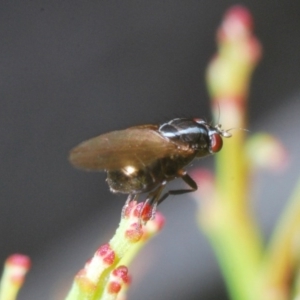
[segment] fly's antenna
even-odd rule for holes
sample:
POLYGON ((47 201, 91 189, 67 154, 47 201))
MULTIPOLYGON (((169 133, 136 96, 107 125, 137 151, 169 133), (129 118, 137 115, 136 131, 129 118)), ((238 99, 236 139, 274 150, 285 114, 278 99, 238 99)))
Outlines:
POLYGON ((222 126, 221 124, 217 124, 215 127, 215 128, 219 134, 223 137, 228 138, 232 136, 232 134, 228 132, 232 129, 226 130, 224 130, 220 127, 222 126))
POLYGON ((221 127, 221 124, 217 124, 215 127, 215 128, 222 137, 228 138, 232 136, 232 134, 228 131, 237 130, 242 130, 247 132, 251 132, 250 131, 244 128, 232 128, 225 130, 224 131, 221 127))

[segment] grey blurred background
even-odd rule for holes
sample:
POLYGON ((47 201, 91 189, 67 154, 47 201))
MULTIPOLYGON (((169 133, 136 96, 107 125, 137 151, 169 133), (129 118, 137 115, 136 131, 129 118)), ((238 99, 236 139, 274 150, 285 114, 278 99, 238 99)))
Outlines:
MULTIPOLYGON (((108 131, 145 123, 160 123, 176 117, 202 117, 210 119, 209 99, 205 86, 204 73, 209 60, 216 51, 215 32, 225 11, 236 2, 230 1, 43 1, 0 1, 0 154, 1 159, 0 188, 0 263, 11 253, 20 252, 30 255, 34 264, 19 299, 63 299, 74 275, 99 246, 111 237, 118 223, 125 195, 111 195, 105 182, 105 174, 80 172, 69 165, 67 158, 70 149, 83 140, 108 131)), ((253 79, 249 105, 249 130, 267 130, 280 136, 286 144, 296 162, 286 175, 262 174, 255 192, 257 213, 267 236, 280 211, 297 177, 298 134, 300 59, 300 2, 291 0, 265 1, 240 1, 253 12, 257 34, 264 47, 263 59, 256 71, 253 79)), ((226 293, 214 256, 206 239, 197 230, 194 218, 195 205, 190 197, 171 197, 159 208, 167 217, 166 228, 141 253, 131 269, 133 283, 128 299, 226 299, 226 293)), ((194 165, 211 165, 213 160, 209 159, 194 165)))

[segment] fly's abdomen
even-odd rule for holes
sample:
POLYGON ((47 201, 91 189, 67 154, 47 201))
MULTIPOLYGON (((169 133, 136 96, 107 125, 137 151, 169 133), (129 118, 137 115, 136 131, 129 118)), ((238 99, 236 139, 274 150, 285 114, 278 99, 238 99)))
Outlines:
POLYGON ((136 194, 140 193, 147 192, 155 188, 160 182, 160 178, 155 177, 154 169, 150 168, 146 168, 138 170, 134 170, 132 167, 128 167, 121 170, 109 171, 107 173, 107 182, 112 192, 130 194, 136 194))

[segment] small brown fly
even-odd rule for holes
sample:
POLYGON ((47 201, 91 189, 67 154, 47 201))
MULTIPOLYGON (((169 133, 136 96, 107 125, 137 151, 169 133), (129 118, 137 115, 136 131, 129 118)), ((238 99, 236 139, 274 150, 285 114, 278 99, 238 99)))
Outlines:
POLYGON ((212 126, 200 119, 177 118, 161 125, 146 125, 131 127, 124 130, 110 132, 90 139, 80 144, 72 150, 69 157, 71 162, 75 167, 88 170, 99 171, 103 170, 107 172, 107 182, 112 192, 128 194, 127 204, 132 200, 137 200, 138 195, 142 193, 148 193, 145 203, 149 204, 153 209, 170 195, 179 195, 197 190, 197 184, 183 169, 196 158, 201 158, 220 151, 223 144, 222 137, 228 138, 232 135, 227 131, 221 129, 221 125, 212 126), (165 185, 170 181, 179 177, 191 188, 189 189, 170 190, 162 194, 165 185))

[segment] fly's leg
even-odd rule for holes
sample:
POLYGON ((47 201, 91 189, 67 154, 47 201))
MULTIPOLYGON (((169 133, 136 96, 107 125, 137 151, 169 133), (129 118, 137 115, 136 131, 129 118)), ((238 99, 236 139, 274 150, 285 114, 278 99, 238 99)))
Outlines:
POLYGON ((187 185, 191 187, 191 189, 187 189, 171 190, 167 192, 160 198, 156 201, 157 205, 158 205, 164 201, 169 195, 179 195, 195 191, 199 188, 198 187, 196 183, 186 172, 182 171, 178 174, 187 185))
POLYGON ((138 195, 134 194, 129 194, 125 203, 122 209, 121 216, 121 218, 124 218, 126 210, 128 207, 130 202, 132 201, 136 201, 138 197, 138 195))
MULTIPOLYGON (((148 204, 151 208, 151 214, 150 219, 154 219, 156 211, 157 204, 157 200, 160 196, 167 182, 163 182, 159 187, 150 193, 149 194, 144 202, 142 207, 140 211, 139 218, 139 224, 141 224, 142 219, 142 215, 148 204)), ((144 223, 146 223, 145 221, 144 223)))
POLYGON ((190 188, 191 189, 186 189, 172 190, 168 191, 165 193, 160 197, 161 194, 167 182, 168 181, 165 181, 156 189, 150 193, 149 194, 142 207, 140 211, 139 220, 139 225, 141 225, 142 217, 142 215, 147 205, 148 205, 152 208, 151 213, 151 218, 152 220, 155 216, 157 206, 161 203, 170 195, 179 195, 196 191, 198 187, 196 183, 185 171, 181 170, 180 170, 177 176, 182 178, 182 179, 190 188))

